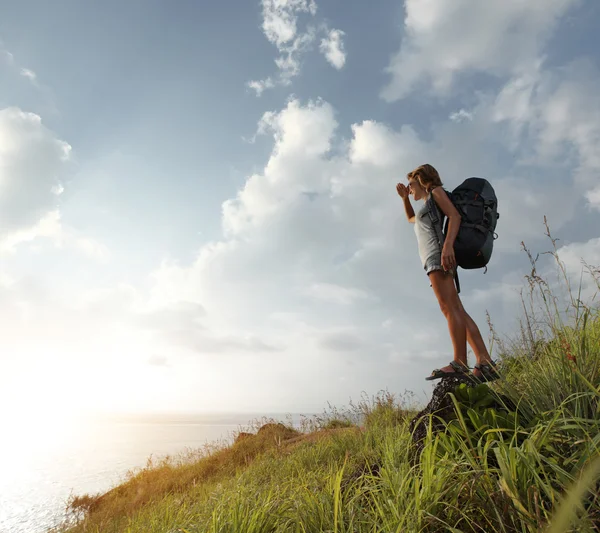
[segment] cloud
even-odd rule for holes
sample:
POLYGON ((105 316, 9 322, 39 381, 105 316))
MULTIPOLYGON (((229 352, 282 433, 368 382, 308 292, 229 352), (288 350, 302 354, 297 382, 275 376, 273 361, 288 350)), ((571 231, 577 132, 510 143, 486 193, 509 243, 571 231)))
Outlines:
POLYGON ((326 37, 321 42, 320 49, 330 63, 337 69, 342 68, 346 58, 342 40, 343 32, 334 29, 330 30, 326 24, 320 24, 318 30, 314 25, 308 24, 301 32, 298 28, 300 19, 307 16, 311 21, 317 13, 317 3, 313 0, 262 0, 263 30, 266 37, 277 49, 279 55, 275 60, 279 74, 275 77, 270 76, 261 80, 252 80, 246 83, 247 87, 255 91, 257 96, 261 96, 264 91, 279 86, 286 86, 291 84, 291 80, 300 73, 302 56, 311 49, 318 33, 325 33, 326 37))
POLYGON ((12 69, 16 69, 19 75, 29 80, 34 87, 40 88, 38 81, 37 74, 32 70, 23 66, 19 66, 13 54, 4 48, 3 44, 0 40, 0 63, 3 63, 12 69))
POLYGON ((322 39, 320 45, 320 50, 325 56, 328 62, 335 68, 339 70, 344 66, 346 59, 346 54, 342 37, 345 35, 343 31, 334 29, 329 31, 327 37, 322 39))
POLYGON ((571 287, 574 294, 584 302, 588 304, 595 299, 600 291, 600 237, 598 238, 593 238, 585 242, 575 242, 561 247, 556 251, 560 260, 564 265, 570 279, 571 287))
POLYGON ((106 262, 110 259, 111 255, 109 248, 104 244, 97 241, 89 237, 81 236, 76 236, 73 241, 75 247, 85 255, 98 260, 102 262, 106 262))
POLYGON ((30 80, 33 84, 37 84, 37 76, 35 72, 29 69, 25 68, 21 68, 20 71, 20 75, 30 80))
POLYGON ((17 245, 27 242, 31 242, 38 238, 42 238, 59 239, 62 230, 60 222, 60 214, 58 210, 53 210, 45 215, 36 223, 28 227, 14 230, 10 233, 6 235, 0 241, 0 252, 9 253, 14 253, 17 245))
MULTIPOLYGON (((231 398, 248 408, 297 405, 301 402, 343 402, 365 390, 418 388, 433 367, 447 361, 451 348, 446 325, 418 257, 413 228, 407 222, 394 186, 414 167, 428 161, 437 167, 449 189, 472 174, 489 178, 500 197, 499 237, 488 273, 461 271, 462 301, 485 335, 485 310, 489 308, 495 325, 508 323, 518 314, 518 288, 524 277, 516 258, 524 237, 537 244, 543 235, 542 216, 551 211, 562 229, 578 215, 585 225, 591 213, 575 211, 584 197, 594 204, 597 194, 582 172, 596 168, 595 100, 600 80, 592 65, 575 62, 552 68, 537 58, 552 23, 514 22, 506 13, 516 10, 539 9, 496 5, 510 24, 500 17, 502 28, 515 27, 517 43, 529 41, 519 33, 522 24, 539 32, 511 69, 507 62, 466 54, 465 65, 446 67, 452 78, 466 68, 481 68, 505 76, 499 87, 478 93, 454 113, 433 119, 426 135, 408 123, 397 127, 366 118, 344 130, 333 105, 325 101, 290 99, 283 108, 264 113, 258 125, 258 134, 270 137, 273 149, 261 168, 249 174, 237 193, 221 205, 222 236, 203 245, 191 262, 163 261, 138 287, 124 286, 91 294, 69 316, 79 326, 78 316, 88 317, 87 333, 96 327, 95 340, 111 332, 109 347, 127 362, 137 353, 139 367, 147 368, 150 353, 187 366, 181 376, 196 398, 213 405, 231 398), (112 333, 128 328, 127 342, 113 341, 112 333), (218 384, 205 393, 199 382, 218 384)), ((274 46, 292 47, 302 32, 298 16, 314 17, 308 2, 305 10, 271 18, 268 31, 274 46)), ((2 316, 27 315, 28 325, 41 313, 32 296, 20 308, 14 296, 2 316)), ((585 247, 560 249, 576 275, 579 252, 593 255, 599 244, 593 238, 585 247)), ((7 271, 2 295, 17 292, 24 283, 7 271)), ((61 217, 50 218, 36 233, 55 231, 61 217)), ((295 73, 294 65, 283 52, 281 67, 295 73)), ((55 202, 62 186, 52 183, 47 188, 55 202)), ((432 13, 435 29, 454 22, 437 21, 438 13, 432 13)), ((418 79, 428 76, 430 66, 423 64, 418 79)), ((552 2, 547 10, 557 14, 559 2, 552 2)), ((275 10, 294 3, 272 3, 275 10)), ((467 3, 456 2, 459 13, 467 3)))
POLYGON ((569 157, 569 161, 574 163, 578 179, 587 185, 597 184, 600 176, 600 107, 594 104, 597 100, 597 91, 600 84, 600 72, 595 64, 587 60, 573 61, 566 66, 555 71, 542 81, 539 91, 547 93, 543 102, 539 102, 537 108, 538 152, 549 161, 555 162, 562 159, 562 155, 574 152, 573 157, 569 157))
POLYGON ((64 225, 61 220, 60 210, 53 210, 45 215, 35 224, 27 228, 14 231, 0 240, 0 254, 16 254, 19 245, 26 243, 32 243, 38 239, 46 239, 59 249, 72 249, 90 258, 105 263, 111 258, 111 252, 107 246, 89 237, 84 236, 74 228, 64 225))
MULTIPOLYGON (((312 350, 309 339, 318 339, 320 329, 346 326, 363 313, 378 315, 377 325, 383 320, 378 314, 400 313, 399 302, 411 300, 428 284, 418 261, 412 230, 402 219, 395 187, 395 178, 399 168, 413 168, 427 150, 410 127, 395 132, 384 126, 370 121, 352 126, 353 137, 341 156, 332 155, 337 126, 334 110, 327 102, 319 101, 303 104, 292 99, 282 111, 264 114, 260 127, 264 134, 271 134, 274 142, 272 154, 262 172, 250 176, 235 198, 224 202, 222 221, 225 239, 204 246, 194 263, 188 266, 166 265, 155 278, 154 293, 157 302, 176 301, 184 296, 203 305, 215 331, 226 326, 257 332, 260 337, 277 339, 279 334, 267 327, 263 318, 279 310, 297 315, 292 324, 281 328, 281 338, 292 339, 303 321, 318 331, 313 334, 299 334, 301 340, 295 351, 312 350), (343 314, 326 312, 323 302, 344 306, 343 314), (409 271, 420 281, 406 284, 409 271)), ((389 352, 388 340, 383 341, 371 330, 361 345, 363 350, 389 352)), ((347 345, 338 337, 325 337, 328 347, 347 345)))
POLYGON ((148 358, 148 364, 152 366, 165 367, 169 366, 168 364, 168 360, 169 359, 164 356, 157 355, 153 355, 148 358))
POLYGON ((594 189, 589 191, 586 193, 586 197, 590 205, 594 207, 595 209, 600 210, 600 186, 599 186, 594 189))
MULTIPOLYGON (((441 358, 440 343, 449 343, 447 328, 418 259, 413 229, 407 222, 394 187, 407 171, 428 160, 434 164, 451 187, 473 174, 489 178, 499 195, 501 216, 493 259, 486 277, 479 272, 461 272, 463 302, 486 336, 485 309, 490 308, 495 326, 507 326, 519 311, 518 289, 525 280, 514 264, 523 239, 536 244, 543 238, 543 215, 552 212, 553 228, 559 229, 574 218, 576 204, 585 196, 586 188, 576 187, 577 171, 570 163, 556 164, 553 157, 528 157, 532 151, 543 153, 549 138, 555 151, 570 150, 580 138, 568 133, 588 123, 583 113, 566 129, 564 143, 546 135, 546 128, 555 126, 544 118, 558 94, 583 104, 597 82, 593 72, 584 80, 577 69, 547 70, 530 72, 533 90, 513 76, 499 89, 480 94, 474 107, 457 112, 463 120, 446 119, 433 123, 431 139, 425 140, 409 124, 396 128, 370 119, 352 125, 347 139, 340 130, 334 108, 326 102, 291 99, 282 110, 265 112, 258 126, 259 134, 273 137, 273 149, 262 170, 250 175, 235 197, 222 203, 223 238, 206 244, 190 265, 167 265, 154 280, 153 291, 159 301, 176 301, 181 298, 200 303, 206 311, 205 331, 182 333, 179 342, 225 354, 226 342, 222 351, 205 340, 208 332, 220 339, 250 331, 270 345, 281 347, 280 358, 299 358, 297 369, 312 372, 302 361, 307 353, 333 358, 341 368, 351 360, 370 387, 387 384, 399 365, 410 368, 400 381, 409 387, 410 375, 428 375, 432 358, 441 358), (572 197, 565 198, 564 186, 575 188, 572 197), (510 106, 509 92, 519 105, 510 106), (573 90, 561 91, 563 83, 573 90)), ((333 366, 324 370, 329 381, 340 378, 333 366)), ((576 149, 577 161, 589 163, 585 150, 576 149)), ((264 353, 256 363, 260 368, 268 358, 264 353)), ((344 386, 358 386, 350 380, 344 386)))
MULTIPOLYGON (((591 61, 575 60, 560 66, 546 67, 541 60, 528 72, 507 78, 497 89, 478 93, 473 107, 450 117, 450 122, 438 123, 433 141, 440 166, 446 169, 445 175, 465 176, 477 175, 491 180, 499 199, 500 220, 497 231, 500 237, 494 246, 499 251, 518 250, 520 241, 539 237, 543 232, 543 216, 548 215, 553 229, 558 230, 574 218, 582 199, 587 200, 590 206, 595 207, 595 193, 600 176, 600 111, 595 103, 597 92, 600 88, 600 71, 591 61), (466 162, 460 162, 450 153, 460 153, 469 145, 466 162), (523 216, 528 216, 529 223, 523 224, 523 216), (466 120, 458 119, 461 115, 470 117, 466 120)), ((377 159, 382 160, 395 153, 393 147, 382 144, 377 159)), ((433 159, 434 152, 429 148, 426 159, 433 159)), ((419 143, 414 141, 411 150, 416 150, 419 143)))
POLYGON ((281 351, 283 347, 273 344, 269 344, 258 337, 254 335, 249 334, 241 336, 237 335, 213 336, 215 335, 202 335, 190 336, 186 331, 172 332, 170 339, 175 344, 189 349, 194 352, 204 354, 219 354, 238 355, 245 352, 250 353, 277 352, 281 351))
POLYGON ((15 286, 15 282, 14 278, 4 272, 0 271, 0 288, 5 289, 9 289, 15 286))
POLYGON ((135 316, 140 313, 145 309, 145 303, 139 290, 127 283, 120 283, 116 287, 88 289, 81 291, 72 303, 75 310, 79 313, 93 313, 97 316, 108 317, 115 316, 117 320, 121 321, 126 317, 135 316))
POLYGON ((279 47, 293 40, 297 34, 297 27, 298 15, 301 13, 308 13, 313 16, 316 14, 317 6, 315 0, 262 0, 263 14, 263 30, 268 40, 279 47))
POLYGON ((512 150, 522 152, 522 161, 527 164, 565 167, 572 171, 577 187, 586 192, 586 196, 591 205, 595 204, 594 188, 600 179, 600 108, 596 105, 598 89, 600 85, 600 72, 594 63, 586 59, 578 59, 570 62, 563 66, 542 70, 540 64, 534 71, 512 78, 500 91, 493 108, 493 121, 509 124, 512 150), (523 143, 529 144, 532 149, 528 152, 522 150, 523 143))
POLYGON ((359 350, 365 346, 365 341, 358 336, 351 330, 347 331, 343 331, 328 333, 322 336, 319 342, 321 346, 327 350, 338 352, 354 352, 359 350))
POLYGON ((581 0, 533 0, 526 2, 481 2, 477 0, 405 0, 404 32, 400 49, 392 58, 386 71, 392 78, 382 91, 381 96, 389 102, 407 97, 411 92, 426 87, 438 95, 447 96, 455 83, 455 78, 461 74, 471 72, 481 72, 499 76, 521 74, 530 70, 540 56, 544 46, 560 18, 570 9, 579 4, 581 0))
POLYGON ((343 287, 339 285, 331 283, 314 283, 307 288, 303 293, 314 299, 341 305, 350 305, 359 300, 368 299, 369 295, 365 291, 354 288, 343 287))
POLYGON ((271 77, 269 77, 263 80, 255 80, 248 82, 247 86, 251 89, 255 91, 257 96, 261 96, 264 91, 268 89, 274 88, 276 84, 271 77))
POLYGON ((6 64, 10 66, 14 66, 14 55, 6 50, 2 48, 2 44, 0 42, 0 59, 6 64))
POLYGON ((315 32, 313 28, 308 28, 306 32, 300 35, 289 45, 279 48, 280 56, 274 60, 279 70, 279 84, 284 85, 290 85, 291 79, 300 73, 301 63, 301 56, 309 49, 315 38, 315 32))
POLYGON ((583 259, 589 264, 595 266, 600 267, 600 237, 598 238, 593 238, 585 242, 576 242, 560 247, 557 252, 560 258, 573 273, 578 277, 582 270, 585 268, 582 262, 583 259))
POLYGON ((44 126, 39 115, 27 112, 15 107, 0 109, 0 253, 14 253, 18 245, 32 242, 39 238, 49 239, 59 248, 66 247, 78 250, 84 254, 102 261, 108 260, 110 253, 107 247, 62 222, 58 201, 64 190, 61 179, 69 170, 72 159, 72 147, 67 143, 59 139, 44 126))
POLYGON ((242 333, 230 334, 225 333, 216 334, 210 330, 210 320, 204 306, 197 302, 181 300, 176 297, 157 305, 156 300, 140 309, 135 318, 138 325, 152 332, 156 333, 169 343, 186 349, 194 353, 207 353, 212 354, 232 352, 251 352, 278 351, 280 348, 263 341, 255 335, 242 333))
POLYGON ((473 113, 469 112, 464 109, 461 109, 457 112, 453 112, 455 113, 450 114, 449 119, 455 122, 461 122, 466 120, 470 120, 469 121, 473 119, 473 113))
MULTIPOLYGON (((157 342, 164 343, 171 347, 183 348, 186 353, 203 354, 222 354, 230 352, 238 353, 279 351, 282 347, 265 341, 250 333, 238 332, 226 332, 224 328, 219 332, 211 331, 210 318, 201 304, 165 290, 165 284, 173 284, 173 279, 165 280, 165 273, 155 272, 154 279, 163 281, 160 287, 154 285, 154 292, 146 295, 131 285, 122 284, 114 288, 105 288, 85 291, 75 304, 75 310, 92 315, 103 320, 114 321, 125 324, 130 328, 150 334, 157 342), (157 299, 157 288, 166 293, 157 299)), ((183 284, 179 289, 186 289, 183 284)))
MULTIPOLYGON (((282 109, 265 113, 257 126, 260 134, 272 138, 272 150, 262 169, 249 175, 236 195, 222 204, 222 237, 204 245, 189 264, 166 259, 137 287, 126 284, 88 292, 75 301, 63 293, 58 301, 42 303, 47 296, 22 296, 23 281, 7 270, 11 288, 2 289, 1 317, 21 317, 29 330, 60 327, 65 345, 78 347, 84 337, 111 360, 101 358, 106 372, 140 373, 166 363, 177 378, 177 394, 181 394, 181 404, 252 409, 287 408, 320 408, 324 402, 343 403, 365 391, 413 389, 419 395, 425 388, 424 376, 445 361, 451 347, 446 325, 419 261, 413 229, 406 221, 394 185, 407 171, 425 161, 433 161, 449 184, 484 167, 499 192, 502 208, 500 236, 488 274, 461 272, 463 302, 486 336, 485 309, 490 306, 495 326, 507 322, 519 312, 513 289, 523 277, 515 269, 513 257, 524 232, 535 236, 534 219, 565 196, 560 188, 539 189, 548 177, 545 166, 524 176, 518 162, 522 152, 500 164, 495 150, 512 150, 512 137, 503 130, 509 119, 496 120, 496 92, 483 97, 471 112, 474 119, 457 122, 447 119, 434 125, 432 137, 425 140, 409 125, 395 128, 370 119, 354 124, 346 132, 340 129, 333 106, 322 100, 303 102, 292 98, 282 109)), ((524 121, 522 151, 527 153, 539 134, 524 121)), ((562 186, 570 177, 558 168, 562 186)))
POLYGON ((71 146, 65 142, 58 139, 43 125, 39 116, 33 113, 28 113, 14 107, 0 110, 0 181, 1 185, 0 196, 0 239, 4 238, 10 233, 32 227, 56 208, 56 194, 52 191, 59 183, 57 176, 66 171, 66 167, 71 157, 71 146))

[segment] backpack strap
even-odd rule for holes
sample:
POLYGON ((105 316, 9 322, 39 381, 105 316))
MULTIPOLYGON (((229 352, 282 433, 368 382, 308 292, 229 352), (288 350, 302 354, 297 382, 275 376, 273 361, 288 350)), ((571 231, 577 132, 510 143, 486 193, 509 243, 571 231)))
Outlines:
POLYGON ((454 275, 454 279, 457 290, 457 294, 460 294, 460 284, 458 275, 457 268, 455 268, 454 275))
POLYGON ((431 193, 430 193, 429 197, 426 202, 427 207, 430 218, 436 231, 440 247, 444 247, 443 246, 445 239, 442 229, 442 218, 439 212, 438 207, 431 193))
MULTIPOLYGON (((439 209, 434 199, 432 194, 430 193, 429 197, 426 202, 428 212, 434 227, 435 228, 440 246, 442 249, 444 244, 445 238, 442 229, 443 222, 442 221, 442 215, 440 215, 439 209)), ((458 276, 457 268, 456 266, 454 275, 454 279, 458 294, 460 294, 460 284, 458 276)))
POLYGON ((462 222, 461 225, 466 228, 474 228, 480 231, 485 234, 489 233, 491 230, 485 226, 484 225, 465 222, 462 222))

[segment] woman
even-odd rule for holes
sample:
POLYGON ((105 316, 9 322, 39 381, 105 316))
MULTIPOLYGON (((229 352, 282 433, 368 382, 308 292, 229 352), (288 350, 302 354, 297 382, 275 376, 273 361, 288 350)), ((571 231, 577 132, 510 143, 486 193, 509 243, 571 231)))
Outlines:
POLYGON ((456 264, 453 246, 461 223, 461 216, 442 187, 442 182, 438 173, 433 166, 425 163, 407 174, 408 187, 401 183, 397 183, 397 191, 403 201, 408 221, 414 224, 420 257, 440 306, 442 312, 447 320, 454 351, 453 361, 445 367, 433 370, 427 381, 468 372, 467 355, 467 340, 477 359, 473 374, 479 380, 490 381, 499 377, 496 368, 496 364, 492 361, 476 324, 463 308, 454 283, 456 264), (430 217, 426 203, 416 215, 410 201, 410 194, 416 201, 428 199, 431 194, 440 211, 448 217, 448 231, 443 243, 439 242, 438 233, 430 217))

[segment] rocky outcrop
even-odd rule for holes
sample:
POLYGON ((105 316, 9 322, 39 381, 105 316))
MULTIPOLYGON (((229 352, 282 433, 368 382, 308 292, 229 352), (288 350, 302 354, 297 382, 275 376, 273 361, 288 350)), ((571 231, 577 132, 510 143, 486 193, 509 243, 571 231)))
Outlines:
POLYGON ((274 423, 270 422, 262 425, 255 434, 247 432, 239 432, 235 438, 234 444, 253 438, 258 438, 262 441, 266 440, 274 439, 279 442, 284 441, 297 437, 302 434, 298 431, 281 423, 274 423))
POLYGON ((240 441, 250 437, 254 436, 254 434, 246 432, 242 432, 238 433, 235 439, 234 444, 240 442, 240 441))
POLYGON ((447 393, 455 391, 453 390, 463 382, 469 386, 475 386, 474 380, 467 376, 454 375, 448 377, 442 378, 434 390, 430 401, 425 408, 416 415, 411 421, 409 427, 412 434, 413 441, 418 451, 421 447, 428 430, 430 414, 436 415, 432 421, 432 427, 433 431, 438 431, 444 427, 445 423, 456 417, 455 416, 454 405, 451 398, 447 393))
POLYGON ((409 425, 417 457, 430 424, 433 432, 445 429, 446 424, 457 417, 455 405, 449 393, 453 393, 459 405, 468 431, 476 431, 491 427, 508 431, 520 425, 524 427, 533 420, 532 414, 523 406, 518 407, 506 396, 501 394, 484 384, 479 383, 470 376, 453 375, 442 379, 435 388, 430 403, 412 419, 409 425), (432 419, 427 415, 434 415, 432 419))

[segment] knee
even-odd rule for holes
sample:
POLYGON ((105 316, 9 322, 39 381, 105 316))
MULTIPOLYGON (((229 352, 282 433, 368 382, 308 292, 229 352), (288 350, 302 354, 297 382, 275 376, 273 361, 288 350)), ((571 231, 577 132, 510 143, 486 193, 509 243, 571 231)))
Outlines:
POLYGON ((465 313, 460 309, 460 305, 456 305, 456 302, 451 300, 449 301, 443 300, 439 302, 440 310, 445 317, 448 317, 452 315, 455 316, 459 315, 461 316, 465 313))
POLYGON ((443 301, 439 301, 439 306, 442 313, 445 317, 448 317, 451 311, 451 307, 449 306, 447 302, 443 301))

